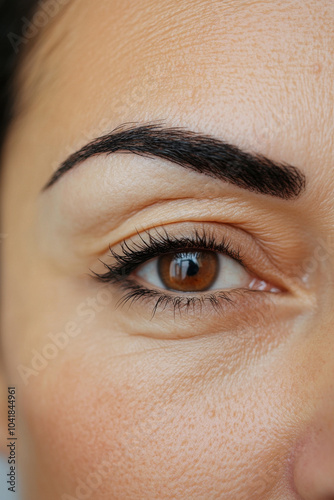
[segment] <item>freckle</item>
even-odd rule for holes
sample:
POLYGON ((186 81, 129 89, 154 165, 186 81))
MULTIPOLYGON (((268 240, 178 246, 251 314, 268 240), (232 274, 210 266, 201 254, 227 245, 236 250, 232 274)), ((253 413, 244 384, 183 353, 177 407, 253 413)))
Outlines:
POLYGON ((322 70, 322 65, 319 63, 314 63, 316 64, 312 65, 312 72, 315 74, 320 74, 322 70))
POLYGON ((207 414, 209 418, 215 418, 216 416, 216 410, 213 408, 212 408, 208 410, 207 414))

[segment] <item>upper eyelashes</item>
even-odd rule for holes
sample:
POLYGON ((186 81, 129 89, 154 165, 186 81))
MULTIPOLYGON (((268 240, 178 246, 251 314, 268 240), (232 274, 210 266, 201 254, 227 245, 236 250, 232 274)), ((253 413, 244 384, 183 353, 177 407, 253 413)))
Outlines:
POLYGON ((110 253, 114 259, 115 263, 111 265, 103 263, 108 271, 104 274, 93 274, 101 281, 114 282, 129 275, 141 265, 153 258, 168 254, 175 252, 183 252, 189 250, 203 250, 217 252, 227 255, 244 266, 243 259, 242 260, 240 249, 233 249, 231 243, 227 238, 223 238, 221 242, 217 242, 214 236, 204 231, 202 235, 196 230, 192 236, 188 236, 176 237, 169 234, 165 228, 162 228, 160 233, 156 228, 154 233, 145 231, 146 239, 138 233, 139 238, 139 242, 133 242, 129 243, 125 240, 121 245, 121 251, 119 254, 110 248, 110 253))
POLYGON ((204 230, 201 234, 197 230, 190 236, 171 236, 166 229, 146 231, 144 236, 138 234, 139 240, 130 242, 124 241, 121 245, 121 251, 118 253, 110 249, 114 264, 103 263, 107 271, 101 274, 93 273, 99 281, 112 283, 119 286, 126 293, 119 302, 123 304, 128 302, 132 303, 141 299, 154 300, 153 315, 160 305, 164 310, 168 304, 172 304, 174 308, 182 309, 209 301, 216 308, 222 300, 231 301, 231 292, 246 290, 278 291, 249 271, 244 263, 240 248, 233 248, 231 241, 224 237, 221 241, 217 241, 214 235, 204 230))

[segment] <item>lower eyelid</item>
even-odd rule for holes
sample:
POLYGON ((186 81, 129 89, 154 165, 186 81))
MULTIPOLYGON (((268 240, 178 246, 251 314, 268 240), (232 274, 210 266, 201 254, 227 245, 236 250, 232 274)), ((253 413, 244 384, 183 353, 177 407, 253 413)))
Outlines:
MULTIPOLYGON (((245 323, 249 326, 249 313, 263 319, 263 313, 264 307, 266 312, 265 318, 269 317, 269 310, 275 310, 277 305, 270 298, 271 294, 259 290, 239 289, 206 292, 180 295, 179 293, 150 290, 128 279, 121 285, 122 292, 115 307, 121 309, 126 306, 127 318, 130 311, 138 318, 146 317, 151 321, 162 314, 164 319, 172 318, 186 321, 191 318, 195 323, 196 336, 210 318, 210 325, 216 316, 219 321, 219 329, 220 333, 245 323), (255 313, 256 309, 260 312, 255 313)), ((190 336, 194 336, 195 332, 193 330, 190 336)), ((162 325, 158 322, 159 330, 162 325)))

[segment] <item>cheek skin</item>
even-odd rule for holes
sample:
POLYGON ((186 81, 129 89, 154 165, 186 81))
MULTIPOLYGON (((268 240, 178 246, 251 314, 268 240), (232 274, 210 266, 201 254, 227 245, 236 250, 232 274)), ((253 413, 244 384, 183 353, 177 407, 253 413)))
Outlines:
POLYGON ((230 499, 234 495, 241 499, 272 498, 273 491, 279 491, 285 476, 285 461, 291 445, 291 435, 294 424, 286 387, 284 383, 277 389, 275 374, 264 384, 257 375, 251 382, 227 380, 210 370, 210 360, 201 357, 195 368, 170 354, 171 369, 163 369, 162 354, 153 349, 151 353, 130 356, 114 355, 108 345, 88 348, 79 341, 67 349, 66 356, 60 356, 49 365, 46 372, 29 383, 24 394, 24 417, 34 445, 29 454, 29 467, 40 472, 31 488, 31 498, 57 499, 66 493, 75 497, 87 487, 92 490, 91 498, 98 500, 126 498, 168 499, 177 497, 230 499))

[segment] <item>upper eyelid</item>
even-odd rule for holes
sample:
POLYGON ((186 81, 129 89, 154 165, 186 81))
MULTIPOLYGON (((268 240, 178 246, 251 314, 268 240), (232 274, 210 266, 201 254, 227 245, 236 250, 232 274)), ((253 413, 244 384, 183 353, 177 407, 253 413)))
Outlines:
MULTIPOLYGON (((210 221, 202 222, 188 220, 164 225, 154 226, 148 229, 144 229, 140 232, 137 230, 133 231, 131 236, 122 240, 127 245, 131 246, 139 242, 138 235, 157 234, 157 232, 166 232, 176 239, 185 235, 189 237, 193 236, 196 232, 201 235, 204 233, 213 235, 216 241, 229 240, 235 253, 239 252, 242 262, 243 267, 249 272, 257 278, 262 281, 270 282, 272 286, 277 288, 294 296, 304 296, 306 291, 298 276, 280 268, 275 261, 272 260, 269 250, 263 247, 261 243, 252 233, 234 225, 210 221)), ((91 269, 93 277, 104 282, 118 281, 127 276, 123 269, 119 268, 118 278, 114 273, 108 274, 110 267, 113 271, 117 270, 116 261, 106 249, 102 260, 99 259, 100 264, 96 263, 92 266, 101 274, 96 273, 91 269), (107 269, 107 273, 101 273, 101 263, 107 269)), ((119 255, 122 255, 121 242, 120 242, 110 248, 119 255)), ((145 262, 141 260, 138 265, 145 262)), ((229 255, 233 258, 236 255, 229 255)))

